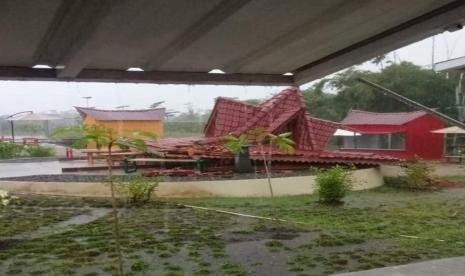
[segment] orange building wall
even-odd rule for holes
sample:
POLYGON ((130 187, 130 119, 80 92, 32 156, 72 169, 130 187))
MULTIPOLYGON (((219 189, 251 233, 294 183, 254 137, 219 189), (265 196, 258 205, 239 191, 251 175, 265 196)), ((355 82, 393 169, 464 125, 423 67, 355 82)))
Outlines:
MULTIPOLYGON (((155 134, 159 137, 162 137, 164 128, 163 121, 98 121, 88 115, 84 120, 84 124, 89 126, 92 125, 99 125, 105 127, 110 128, 116 131, 117 135, 123 137, 131 137, 131 131, 145 131, 150 132, 155 134)), ((89 145, 89 148, 95 148, 95 145, 89 145)))

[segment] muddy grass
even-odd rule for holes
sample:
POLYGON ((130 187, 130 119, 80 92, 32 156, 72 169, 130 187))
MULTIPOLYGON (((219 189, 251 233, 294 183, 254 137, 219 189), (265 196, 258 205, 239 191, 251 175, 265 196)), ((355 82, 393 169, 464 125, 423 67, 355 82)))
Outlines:
MULTIPOLYGON (((326 207, 316 204, 316 198, 311 196, 286 197, 273 199, 200 199, 153 202, 143 207, 132 208, 119 202, 125 270, 127 275, 326 275, 334 273, 367 269, 443 257, 465 255, 465 245, 463 236, 465 224, 465 189, 454 189, 431 193, 401 192, 389 189, 380 189, 373 191, 352 193, 346 200, 347 204, 340 207, 326 207), (252 214, 279 217, 290 222, 278 222, 239 217, 221 213, 179 207, 177 203, 186 203, 252 214), (418 236, 422 239, 405 238, 400 235, 418 236)), ((112 219, 108 213, 109 201, 105 199, 33 196, 22 196, 22 204, 0 211, 0 275, 116 275, 116 258, 112 236, 112 219)))

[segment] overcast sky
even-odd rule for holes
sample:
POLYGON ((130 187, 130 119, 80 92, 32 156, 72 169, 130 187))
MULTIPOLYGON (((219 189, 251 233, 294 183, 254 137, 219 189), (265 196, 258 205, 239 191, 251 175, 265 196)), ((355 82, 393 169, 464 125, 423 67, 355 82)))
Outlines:
MULTIPOLYGON (((280 91, 281 87, 231 86, 196 85, 195 86, 179 85, 133 84, 91 83, 61 82, 36 82, 0 81, 0 115, 5 115, 27 110, 31 110, 35 112, 46 112, 52 110, 62 111, 69 110, 74 106, 85 106, 87 101, 81 97, 91 96, 89 105, 97 108, 110 109, 123 105, 129 105, 129 109, 146 108, 152 103, 158 101, 165 101, 164 106, 171 110, 185 111, 187 102, 192 104, 196 110, 207 110, 213 107, 214 99, 219 96, 235 97, 239 99, 264 98, 280 91)), ((444 33, 435 37, 435 58, 436 62, 465 55, 465 29, 452 33, 444 33)), ((432 37, 395 51, 396 61, 409 61, 421 66, 430 66, 432 53, 432 37)), ((376 70, 376 66, 366 63, 361 66, 369 70, 376 70)), ((388 58, 393 59, 394 53, 389 53, 388 58)))

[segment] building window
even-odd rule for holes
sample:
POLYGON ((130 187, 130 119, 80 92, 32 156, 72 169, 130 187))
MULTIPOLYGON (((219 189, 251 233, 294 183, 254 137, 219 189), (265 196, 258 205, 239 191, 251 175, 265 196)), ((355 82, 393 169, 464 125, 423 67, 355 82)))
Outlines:
POLYGON ((343 148, 358 149, 374 149, 397 150, 405 150, 405 133, 390 133, 388 134, 366 134, 358 136, 354 136, 344 137, 343 144, 343 148))

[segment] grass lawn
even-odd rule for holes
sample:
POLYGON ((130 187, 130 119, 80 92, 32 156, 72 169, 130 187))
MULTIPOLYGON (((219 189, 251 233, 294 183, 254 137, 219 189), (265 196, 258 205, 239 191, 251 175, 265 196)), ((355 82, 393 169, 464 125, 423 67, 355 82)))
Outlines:
MULTIPOLYGON (((173 199, 154 202, 143 207, 121 209, 122 237, 126 275, 326 275, 339 272, 358 270, 444 257, 465 255, 465 189, 448 189, 438 192, 422 192, 418 193, 382 188, 369 191, 351 193, 346 199, 346 205, 337 207, 327 207, 319 205, 315 196, 299 196, 270 198, 241 198, 173 199), (289 222, 277 222, 240 217, 216 212, 179 207, 176 203, 182 203, 284 219, 289 222), (408 238, 401 235, 416 236, 421 238, 408 238)), ((108 199, 34 196, 22 196, 20 206, 12 206, 0 211, 0 275, 112 275, 116 273, 111 214, 103 212, 93 220, 68 225, 65 231, 46 231, 55 224, 65 225, 97 210, 108 210, 110 205, 108 199), (48 234, 34 235, 39 232, 48 234)))

